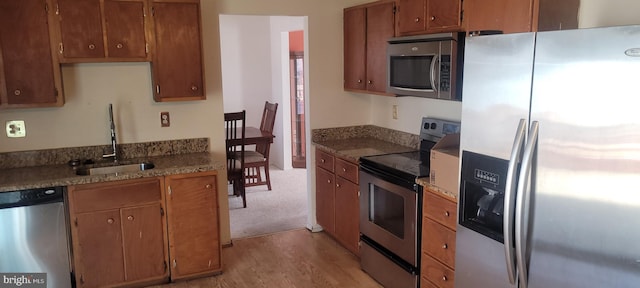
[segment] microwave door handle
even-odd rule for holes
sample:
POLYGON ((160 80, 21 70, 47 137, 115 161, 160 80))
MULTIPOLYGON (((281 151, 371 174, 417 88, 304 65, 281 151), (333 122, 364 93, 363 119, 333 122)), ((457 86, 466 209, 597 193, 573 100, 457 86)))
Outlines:
POLYGON ((437 86, 436 85, 436 74, 439 61, 439 57, 435 57, 434 55, 433 61, 431 63, 430 72, 431 70, 430 76, 430 80, 432 89, 437 92, 438 90, 437 86))
POLYGON ((531 186, 530 183, 536 180, 529 177, 533 178, 532 173, 536 151, 538 134, 539 130, 539 125, 538 121, 532 121, 529 133, 529 138, 524 151, 521 169, 519 177, 516 200, 515 221, 515 234, 516 258, 520 287, 528 287, 528 261, 526 252, 528 243, 529 215, 531 186))
POLYGON ((518 165, 522 157, 522 153, 524 146, 524 142, 526 130, 526 119, 521 119, 517 128, 514 140, 508 167, 506 179, 506 189, 504 199, 503 230, 505 255, 506 265, 510 283, 515 285, 516 281, 516 264, 515 260, 513 236, 515 201, 515 193, 517 181, 516 182, 517 176, 516 174, 518 165))

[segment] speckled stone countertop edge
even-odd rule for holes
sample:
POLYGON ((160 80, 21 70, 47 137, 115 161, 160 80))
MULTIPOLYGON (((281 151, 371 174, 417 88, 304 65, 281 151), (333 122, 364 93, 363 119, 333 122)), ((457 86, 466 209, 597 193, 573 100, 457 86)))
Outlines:
POLYGON ((207 152, 164 156, 149 157, 144 160, 154 162, 155 168, 148 170, 128 173, 78 176, 73 169, 67 165, 54 165, 5 169, 0 169, 0 192, 60 186, 65 186, 94 183, 162 176, 200 172, 207 171, 222 170, 226 168, 226 162, 217 160, 212 154, 207 152))
POLYGON ((458 198, 458 193, 454 193, 450 191, 445 190, 431 184, 430 183, 430 178, 428 177, 422 177, 424 178, 420 178, 416 179, 416 184, 421 185, 424 189, 428 189, 432 191, 437 192, 443 195, 451 200, 456 202, 457 204, 458 198))

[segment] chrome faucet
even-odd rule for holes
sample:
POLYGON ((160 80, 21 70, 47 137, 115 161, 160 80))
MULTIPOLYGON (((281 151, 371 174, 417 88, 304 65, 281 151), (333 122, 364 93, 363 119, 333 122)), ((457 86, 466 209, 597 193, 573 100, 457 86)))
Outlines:
POLYGON ((116 138, 115 125, 113 117, 113 111, 112 104, 109 104, 109 116, 110 124, 111 146, 111 153, 107 154, 103 154, 102 158, 108 158, 113 157, 113 161, 116 162, 118 161, 117 152, 117 143, 116 138))

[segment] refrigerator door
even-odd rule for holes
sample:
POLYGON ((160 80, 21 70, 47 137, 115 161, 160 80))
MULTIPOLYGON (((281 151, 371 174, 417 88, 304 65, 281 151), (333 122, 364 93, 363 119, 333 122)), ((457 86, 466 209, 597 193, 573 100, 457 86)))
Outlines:
MULTIPOLYGON (((535 38, 535 33, 523 33, 521 34, 497 35, 470 37, 466 38, 461 133, 461 150, 472 152, 506 160, 510 158, 519 124, 528 122, 535 38)), ((455 286, 460 288, 475 287, 515 287, 509 280, 504 244, 465 227, 457 223, 456 249, 455 286)), ((464 188, 463 182, 459 187, 464 188)))
POLYGON ((538 33, 532 94, 531 121, 539 121, 539 135, 537 149, 537 159, 534 164, 531 191, 530 251, 529 288, 563 287, 638 287, 640 279, 640 191, 637 187, 640 180, 640 89, 638 85, 640 66, 640 26, 617 27, 538 33))

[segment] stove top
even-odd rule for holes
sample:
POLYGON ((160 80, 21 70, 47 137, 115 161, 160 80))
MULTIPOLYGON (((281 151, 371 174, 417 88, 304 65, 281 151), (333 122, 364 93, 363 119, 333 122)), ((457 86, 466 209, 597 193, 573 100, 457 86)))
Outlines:
POLYGON ((425 177, 429 175, 429 159, 428 155, 425 155, 419 151, 387 154, 361 157, 361 162, 368 164, 376 165, 382 168, 397 170, 396 172, 404 173, 412 176, 412 178, 425 177))

